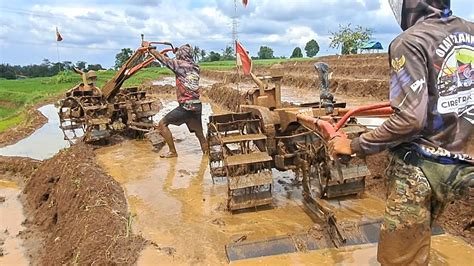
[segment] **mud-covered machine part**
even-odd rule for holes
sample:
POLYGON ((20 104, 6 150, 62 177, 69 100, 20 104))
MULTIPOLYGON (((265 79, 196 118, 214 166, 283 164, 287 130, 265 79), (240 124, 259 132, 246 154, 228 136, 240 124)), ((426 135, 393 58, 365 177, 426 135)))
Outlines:
POLYGON ((148 96, 145 91, 138 90, 136 86, 129 88, 122 88, 120 93, 115 97, 113 102, 108 102, 101 96, 95 96, 87 91, 75 91, 68 97, 61 101, 58 112, 60 123, 60 127, 63 132, 65 140, 73 141, 82 136, 85 142, 92 142, 101 140, 110 136, 112 132, 128 129, 138 133, 143 132, 147 132, 153 128, 153 122, 152 117, 159 112, 161 105, 160 99, 154 99, 148 96))
MULTIPOLYGON (((64 135, 64 139, 72 142, 81 137, 86 142, 93 142, 105 139, 110 136, 112 132, 123 131, 125 130, 134 132, 137 135, 141 135, 153 129, 153 116, 157 114, 162 106, 160 100, 151 96, 147 92, 136 87, 122 87, 123 83, 129 78, 141 69, 152 63, 155 59, 148 51, 157 47, 140 47, 135 52, 127 61, 105 85, 100 89, 92 85, 87 84, 87 74, 75 68, 75 72, 81 75, 83 82, 66 92, 65 98, 59 101, 59 109, 58 113, 60 121, 60 127, 64 135)), ((169 43, 165 42, 149 42, 153 44, 160 44, 171 46, 171 49, 165 49, 159 52, 163 53, 174 51, 174 47, 169 43)))
MULTIPOLYGON (((303 177, 303 185, 305 197, 312 198, 332 198, 362 193, 365 188, 365 176, 370 174, 364 161, 359 159, 349 160, 331 160, 327 152, 327 143, 323 132, 317 128, 311 128, 312 124, 302 121, 296 116, 303 114, 307 117, 316 119, 327 115, 327 109, 325 104, 315 103, 281 107, 281 75, 253 76, 258 88, 247 92, 247 105, 240 105, 241 112, 210 116, 208 127, 208 142, 210 150, 209 161, 211 175, 214 181, 219 178, 227 178, 228 192, 228 207, 230 211, 270 204, 271 200, 272 175, 271 168, 283 171, 291 170, 303 177)), ((356 137, 367 130, 364 126, 358 125, 355 120, 351 120, 341 130, 350 138, 356 137)), ((331 102, 331 111, 336 112, 345 107, 345 103, 331 102)))
POLYGON ((208 133, 207 137, 209 148, 209 159, 211 175, 214 183, 216 178, 222 177, 226 177, 228 189, 227 206, 230 211, 271 204, 273 183, 271 168, 272 157, 268 153, 266 146, 266 141, 267 137, 262 133, 260 126, 260 120, 252 118, 252 113, 241 113, 218 115, 211 116, 208 126, 208 133))
POLYGON ((226 252, 230 261, 247 258, 278 254, 297 251, 299 245, 303 243, 308 250, 372 242, 376 240, 376 233, 380 220, 363 221, 356 224, 340 224, 334 214, 336 209, 328 202, 361 194, 365 191, 365 179, 370 173, 364 159, 341 156, 334 158, 328 153, 328 141, 335 137, 352 139, 369 130, 364 126, 356 122, 356 113, 364 116, 381 115, 385 116, 392 112, 388 102, 354 109, 347 109, 345 103, 335 102, 328 88, 327 64, 314 64, 321 79, 321 96, 319 102, 296 104, 283 107, 281 100, 281 83, 282 75, 280 69, 271 69, 271 75, 258 76, 250 75, 258 87, 247 92, 247 104, 240 106, 240 112, 221 115, 210 116, 208 127, 208 138, 210 150, 209 159, 211 176, 214 180, 227 178, 228 194, 228 209, 232 211, 271 203, 271 190, 267 192, 267 196, 263 202, 249 200, 244 204, 235 204, 241 194, 234 193, 236 188, 241 188, 249 194, 248 199, 257 198, 261 190, 255 189, 272 183, 271 167, 281 171, 291 170, 302 183, 304 203, 312 214, 322 221, 329 237, 324 243, 318 242, 306 233, 296 236, 284 236, 251 242, 233 243, 226 246, 226 252))

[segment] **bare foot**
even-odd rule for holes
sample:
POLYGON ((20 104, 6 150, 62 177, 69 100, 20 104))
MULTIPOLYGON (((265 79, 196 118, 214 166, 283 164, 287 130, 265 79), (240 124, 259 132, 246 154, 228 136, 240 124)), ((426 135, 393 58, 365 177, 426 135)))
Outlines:
POLYGON ((163 158, 171 158, 178 157, 177 153, 173 152, 168 152, 160 154, 160 157, 163 158))

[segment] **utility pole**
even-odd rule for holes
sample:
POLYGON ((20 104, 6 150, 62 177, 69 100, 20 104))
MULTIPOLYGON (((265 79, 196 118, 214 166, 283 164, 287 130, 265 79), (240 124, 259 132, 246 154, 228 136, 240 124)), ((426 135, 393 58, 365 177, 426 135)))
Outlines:
MULTIPOLYGON (((231 46, 235 48, 236 42, 238 39, 238 35, 237 28, 238 24, 237 13, 237 0, 234 0, 234 15, 232 19, 232 44, 231 46)), ((238 82, 237 83, 237 90, 241 91, 240 90, 239 86, 240 80, 239 66, 237 63, 237 59, 236 61, 236 71, 239 78, 238 82)), ((236 57, 238 56, 236 53, 236 57)))
POLYGON ((237 0, 234 0, 234 15, 232 19, 232 36, 233 44, 235 44, 235 43, 238 38, 237 28, 238 24, 237 13, 237 0))

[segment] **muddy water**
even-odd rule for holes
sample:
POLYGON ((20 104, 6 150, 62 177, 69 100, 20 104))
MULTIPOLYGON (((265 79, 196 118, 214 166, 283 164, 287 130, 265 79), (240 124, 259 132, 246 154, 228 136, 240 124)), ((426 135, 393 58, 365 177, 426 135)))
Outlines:
MULTIPOLYGON (((239 261, 232 264, 239 265, 302 265, 300 264, 309 265, 380 265, 376 260, 377 244, 368 244, 366 245, 354 246, 335 249, 325 249, 302 253, 298 253, 253 259, 239 261)), ((472 259, 474 256, 474 249, 458 238, 448 235, 441 235, 432 237, 432 248, 430 256, 430 265, 472 265, 472 259)))
MULTIPOLYGON (((224 179, 213 184, 209 173, 207 157, 202 156, 197 139, 188 132, 186 126, 177 127, 169 126, 175 137, 179 158, 161 159, 148 142, 144 141, 129 140, 117 145, 96 150, 98 161, 124 188, 133 217, 133 229, 152 242, 143 252, 138 262, 139 265, 162 264, 226 264, 225 245, 244 238, 249 241, 307 231, 314 223, 305 210, 301 200, 301 188, 293 184, 294 176, 290 173, 282 173, 275 171, 274 207, 257 209, 231 215, 225 211, 226 201, 226 187, 224 179)), ((377 265, 376 256, 376 245, 370 244, 337 249, 330 249, 276 256, 240 261, 235 263, 247 265, 259 263, 264 265, 287 264, 342 264, 377 265)), ((383 214, 384 202, 372 197, 364 195, 357 199, 344 199, 330 201, 339 220, 378 219, 383 214)), ((452 237, 445 236, 451 241, 433 239, 433 263, 452 262, 463 262, 472 256, 461 255, 473 253, 471 247, 452 237), (456 248, 445 248, 449 244, 456 248)), ((156 122, 167 112, 176 106, 176 102, 166 102, 162 111, 155 118, 156 122)), ((207 124, 207 116, 217 109, 205 103, 203 110, 203 124, 207 124)))
POLYGON ((69 143, 63 139, 63 134, 59 127, 59 119, 56 108, 51 103, 38 109, 48 120, 48 122, 40 128, 36 130, 33 134, 15 144, 1 148, 0 149, 0 155, 7 156, 15 156, 28 157, 39 160, 47 159, 52 157, 61 149, 69 147, 69 143))
MULTIPOLYGON (((303 211, 299 193, 287 192, 286 187, 290 182, 288 173, 279 173, 280 183, 276 182, 274 208, 263 208, 233 215, 225 211, 226 201, 226 186, 222 179, 213 186, 208 167, 208 160, 206 156, 202 156, 197 139, 188 133, 185 125, 178 127, 169 126, 177 141, 178 158, 170 159, 161 159, 151 148, 150 144, 144 141, 127 141, 118 145, 97 150, 98 161, 125 188, 131 212, 135 214, 134 229, 142 233, 144 237, 156 243, 160 248, 150 247, 145 250, 138 264, 156 261, 167 263, 184 263, 189 264, 200 263, 211 264, 227 262, 224 248, 226 244, 243 237, 253 240, 305 230, 311 227, 313 222, 303 211)), ((212 111, 209 105, 205 103, 202 117, 207 117, 212 111)), ((165 104, 164 112, 171 108, 175 103, 165 104)))
POLYGON ((385 203, 379 199, 367 194, 363 194, 362 196, 358 197, 350 197, 338 199, 327 200, 334 210, 334 214, 339 221, 357 221, 370 219, 371 220, 376 220, 381 218, 384 212, 385 203))
POLYGON ((25 252, 22 246, 22 241, 19 235, 17 234, 25 228, 21 224, 24 220, 23 209, 18 197, 20 190, 16 183, 9 181, 0 180, 0 199, 1 197, 0 206, 0 255, 0 265, 28 265, 28 261, 25 256, 25 252))

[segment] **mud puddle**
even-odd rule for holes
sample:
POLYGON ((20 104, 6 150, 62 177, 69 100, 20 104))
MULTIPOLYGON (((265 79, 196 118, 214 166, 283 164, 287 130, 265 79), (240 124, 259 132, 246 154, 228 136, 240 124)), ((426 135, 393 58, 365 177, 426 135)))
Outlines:
POLYGON ((22 241, 19 235, 20 231, 24 230, 22 223, 25 219, 23 212, 23 208, 18 198, 20 191, 20 189, 15 182, 0 180, 0 265, 29 265, 28 261, 25 255, 25 251, 22 245, 22 241))
MULTIPOLYGON (((197 139, 189 133, 185 125, 177 127, 169 126, 174 135, 179 158, 161 159, 148 142, 131 140, 114 146, 96 150, 99 162, 125 189, 131 213, 135 214, 133 221, 134 229, 155 244, 145 250, 139 262, 145 264, 158 261, 165 263, 184 263, 188 264, 203 263, 208 264, 227 263, 224 246, 228 243, 245 239, 254 240, 295 232, 299 232, 311 227, 313 222, 303 211, 299 192, 287 190, 291 182, 289 173, 279 173, 275 186, 274 208, 261 208, 232 215, 225 210, 227 189, 224 179, 213 185, 209 172, 207 156, 202 156, 197 139)), ((209 104, 203 104, 203 122, 207 123, 207 118, 213 109, 209 104)), ((175 106, 176 102, 168 102, 157 116, 156 120, 175 106)))
MULTIPOLYGON (((134 231, 141 234, 152 243, 143 252, 138 262, 139 265, 157 264, 158 261, 165 264, 227 264, 225 245, 232 242, 261 240, 266 238, 304 232, 313 226, 314 222, 308 214, 301 200, 301 188, 295 184, 293 174, 274 171, 275 181, 273 208, 259 208, 239 213, 231 214, 225 210, 227 194, 225 179, 213 184, 209 173, 207 156, 202 156, 197 139, 183 125, 178 127, 170 126, 175 139, 179 157, 171 159, 161 159, 147 141, 128 140, 114 146, 106 147, 96 150, 97 157, 100 165, 123 186, 133 218, 132 222, 134 231)), ((246 264, 262 263, 270 265, 285 263, 298 264, 316 262, 320 264, 348 263, 353 264, 376 264, 376 245, 370 244, 337 249, 330 249, 262 258, 236 262, 246 264)), ((366 195, 356 199, 347 199, 329 202, 335 207, 338 220, 355 220, 380 218, 383 214, 384 202, 366 195)), ((164 107, 153 120, 157 121, 176 106, 177 102, 169 101, 164 103, 164 107)), ((203 107, 203 126, 207 124, 208 116, 213 112, 218 112, 216 107, 205 103, 203 107)), ((442 259, 448 262, 460 255, 454 252, 443 253, 442 259)), ((291 101, 300 93, 294 90, 285 96, 291 101)), ((472 253, 472 248, 459 240, 458 245, 472 253)))
POLYGON ((53 104, 49 104, 38 109, 49 121, 28 137, 20 141, 15 144, 0 148, 0 155, 7 156, 13 156, 28 157, 39 160, 42 160, 50 158, 56 154, 61 149, 69 147, 69 143, 63 139, 63 134, 59 127, 59 119, 56 108, 53 104))
MULTIPOLYGON (((134 229, 154 244, 145 249, 139 262, 145 264, 156 262, 195 264, 193 263, 218 264, 227 263, 224 245, 237 241, 253 241, 272 237, 304 232, 311 228, 314 223, 303 205, 301 195, 301 187, 295 183, 294 173, 288 172, 281 172, 274 170, 274 208, 260 208, 232 214, 226 211, 227 190, 225 180, 218 180, 214 186, 209 173, 207 156, 202 156, 197 139, 189 133, 185 125, 170 127, 175 139, 179 157, 171 159, 161 159, 147 141, 128 140, 118 145, 98 149, 96 153, 100 165, 124 187, 131 212, 135 215, 133 219, 134 229)), ((330 202, 338 209, 346 209, 340 212, 340 216, 349 217, 355 219, 380 217, 383 212, 383 202, 367 195, 355 200, 344 200, 330 202)), ((176 101, 164 102, 164 107, 154 119, 157 121, 176 106, 176 101)), ((208 117, 217 108, 205 103, 203 107, 203 124, 207 123, 208 117)))
MULTIPOLYGON (((239 261, 231 264, 235 265, 317 265, 380 265, 377 261, 376 255, 377 253, 377 244, 367 244, 365 245, 345 247, 337 249, 327 249, 283 255, 251 259, 239 261)), ((430 255, 430 265, 471 265, 474 254, 473 248, 457 238, 450 235, 440 235, 432 237, 432 247, 430 255)))

